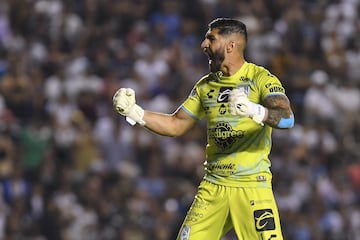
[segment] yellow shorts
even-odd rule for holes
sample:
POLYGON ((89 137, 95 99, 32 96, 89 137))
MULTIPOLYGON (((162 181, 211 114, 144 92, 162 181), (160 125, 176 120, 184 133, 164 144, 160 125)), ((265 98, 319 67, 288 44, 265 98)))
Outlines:
POLYGON ((203 180, 200 185, 194 200, 188 212, 178 235, 177 240, 218 240, 234 227, 235 231, 239 240, 278 240, 283 239, 277 206, 271 188, 235 187, 230 187, 218 185, 203 180))

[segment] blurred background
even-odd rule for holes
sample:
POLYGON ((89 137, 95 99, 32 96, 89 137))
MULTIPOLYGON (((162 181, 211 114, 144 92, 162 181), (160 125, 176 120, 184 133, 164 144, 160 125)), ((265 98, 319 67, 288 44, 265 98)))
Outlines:
MULTIPOLYGON (((119 87, 132 87, 137 92, 137 102, 146 109, 171 113, 182 103, 197 80, 208 71, 207 59, 200 49, 200 44, 207 30, 207 24, 216 17, 235 17, 247 23, 249 34, 247 60, 266 67, 280 78, 292 103, 296 121, 295 127, 289 131, 275 130, 273 134, 272 169, 274 176, 274 190, 281 214, 284 238, 291 240, 360 240, 360 30, 360 0, 181 0, 0 0, 0 240, 173 240, 203 176, 204 149, 206 140, 205 122, 201 122, 187 134, 178 138, 159 137, 140 127, 132 127, 112 109, 112 96, 119 87)), ((231 231, 223 240, 237 239, 231 231)))

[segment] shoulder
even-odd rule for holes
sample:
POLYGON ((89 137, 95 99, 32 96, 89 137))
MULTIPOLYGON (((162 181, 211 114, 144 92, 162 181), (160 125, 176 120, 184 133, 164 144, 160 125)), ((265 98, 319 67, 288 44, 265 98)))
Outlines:
POLYGON ((209 82, 215 81, 219 81, 219 80, 222 76, 222 72, 218 71, 220 72, 213 73, 211 72, 201 77, 199 81, 196 83, 201 84, 205 84, 209 82))
POLYGON ((262 66, 254 64, 255 63, 249 63, 249 72, 251 72, 253 77, 253 79, 256 83, 258 85, 268 86, 273 85, 281 85, 280 79, 269 71, 268 69, 262 66))
POLYGON ((252 71, 253 78, 253 82, 257 89, 262 92, 263 96, 278 95, 285 95, 285 90, 279 78, 273 74, 266 68, 262 66, 257 65, 253 63, 250 63, 249 66, 250 71, 252 71))
POLYGON ((268 69, 262 66, 254 64, 255 63, 249 63, 249 71, 253 72, 254 76, 258 78, 277 78, 276 76, 271 73, 268 69))
POLYGON ((215 82, 219 81, 220 77, 221 77, 214 73, 207 73, 209 74, 204 75, 194 84, 194 88, 196 88, 197 89, 206 87, 210 82, 215 82))

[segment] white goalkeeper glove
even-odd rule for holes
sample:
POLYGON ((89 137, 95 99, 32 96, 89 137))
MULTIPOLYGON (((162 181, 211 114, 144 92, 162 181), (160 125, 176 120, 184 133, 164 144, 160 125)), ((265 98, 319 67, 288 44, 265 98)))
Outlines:
POLYGON ((114 94, 113 99, 113 105, 116 111, 120 114, 124 116, 126 116, 126 120, 129 124, 134 125, 137 123, 143 126, 145 125, 145 121, 143 119, 144 115, 144 111, 140 106, 136 104, 135 96, 135 92, 133 89, 129 88, 121 88, 114 94))
POLYGON ((229 95, 229 112, 233 115, 235 115, 243 117, 248 117, 252 118, 255 122, 263 126, 263 122, 266 114, 266 109, 262 105, 251 102, 248 97, 243 88, 238 88, 232 90, 229 95))

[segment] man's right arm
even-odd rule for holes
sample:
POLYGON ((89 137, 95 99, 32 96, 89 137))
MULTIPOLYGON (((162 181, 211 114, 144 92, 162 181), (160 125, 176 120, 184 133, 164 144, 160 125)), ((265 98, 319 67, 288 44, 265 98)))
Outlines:
POLYGON ((179 108, 172 114, 167 114, 149 111, 145 111, 143 120, 144 119, 145 123, 144 127, 155 133, 161 135, 174 137, 182 135, 187 132, 190 128, 194 126, 197 121, 180 108, 179 108))
POLYGON ((120 88, 114 95, 113 100, 113 104, 115 111, 124 116, 125 116, 127 121, 132 125, 137 123, 143 126, 151 131, 160 135, 175 137, 183 134, 189 130, 197 121, 180 108, 177 109, 174 113, 170 114, 161 113, 148 111, 144 111, 140 106, 136 104, 135 93, 133 89, 127 88, 120 88))

